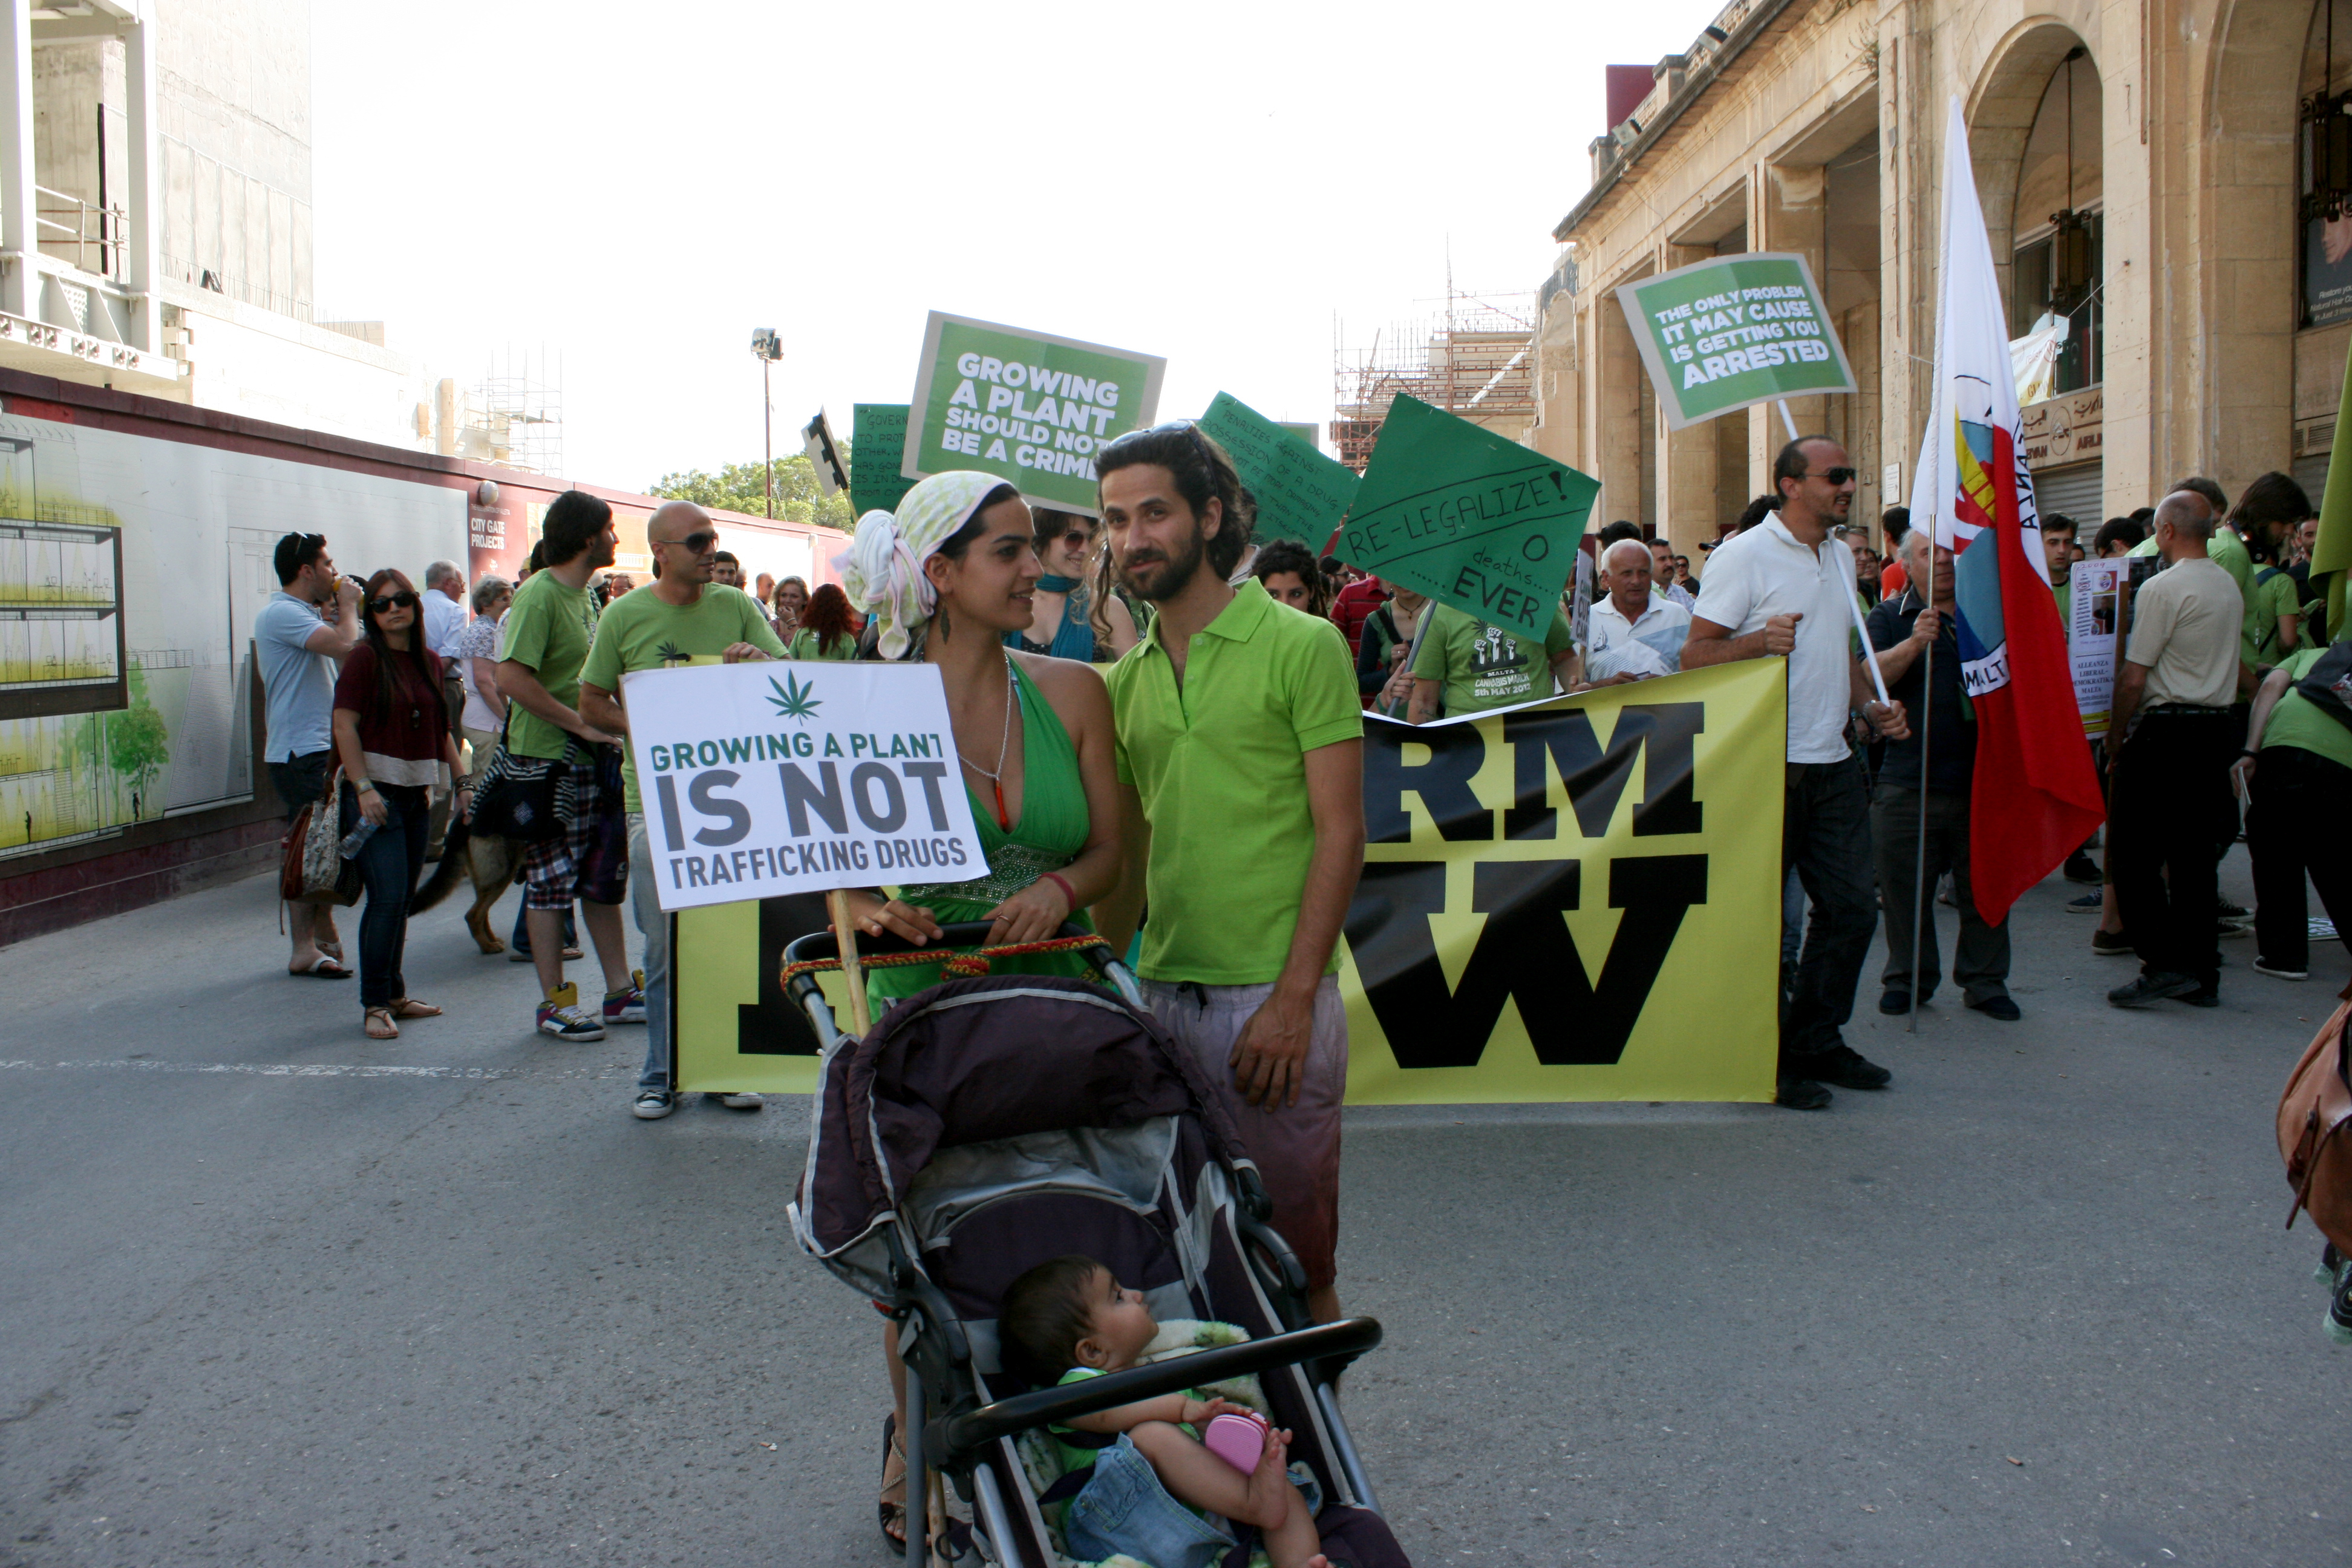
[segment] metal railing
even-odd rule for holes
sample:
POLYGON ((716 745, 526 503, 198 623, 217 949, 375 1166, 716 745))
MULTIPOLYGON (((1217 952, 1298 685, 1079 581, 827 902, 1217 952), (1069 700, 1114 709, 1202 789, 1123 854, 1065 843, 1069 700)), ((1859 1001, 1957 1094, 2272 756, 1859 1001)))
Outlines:
POLYGON ((40 247, 53 254, 72 248, 72 264, 79 269, 100 277, 118 278, 121 275, 122 253, 128 236, 127 210, 119 205, 100 206, 74 195, 37 185, 37 226, 40 247), (98 265, 89 265, 94 249, 98 265))

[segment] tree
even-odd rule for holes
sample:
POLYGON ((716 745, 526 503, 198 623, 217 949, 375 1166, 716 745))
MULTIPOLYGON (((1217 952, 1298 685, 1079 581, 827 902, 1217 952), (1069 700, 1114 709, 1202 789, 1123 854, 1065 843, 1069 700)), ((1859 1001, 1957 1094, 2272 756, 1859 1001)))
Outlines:
MULTIPOLYGON (((709 509, 721 509, 764 518, 767 507, 761 462, 724 465, 716 476, 698 469, 667 473, 646 489, 652 496, 688 500, 709 509)), ((803 453, 777 457, 773 468, 777 519, 831 527, 847 532, 854 529, 855 520, 847 495, 822 496, 812 460, 803 453)))
POLYGON ((131 681, 131 705, 124 711, 109 716, 104 726, 108 763, 119 780, 134 792, 143 792, 170 760, 169 731, 160 713, 147 700, 143 677, 134 669, 131 681))

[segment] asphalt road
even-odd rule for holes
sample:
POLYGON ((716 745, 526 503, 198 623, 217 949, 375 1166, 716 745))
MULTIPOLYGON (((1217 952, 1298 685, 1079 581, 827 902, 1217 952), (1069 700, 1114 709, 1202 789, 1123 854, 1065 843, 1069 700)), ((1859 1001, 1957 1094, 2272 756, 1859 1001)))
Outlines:
MULTIPOLYGON (((2277 1089, 2347 973, 2332 945, 2304 986, 2253 976, 2250 942, 2229 942, 2221 1009, 2116 1013, 2098 999, 2131 965, 2094 957, 2056 880, 2031 893, 2017 915, 2019 1026, 1937 1005, 1913 1037, 1865 1007, 1851 1039, 1897 1073, 1895 1088, 1811 1116, 1748 1107, 1560 1107, 1350 1113, 1342 1290, 1389 1326, 1388 1344, 1351 1374, 1347 1406, 1382 1498, 1416 1562, 1551 1564, 2321 1564, 2352 1549, 2336 1464, 2347 1363, 2322 1337, 2312 1230, 2280 1231, 2288 1201, 2270 1130, 2277 1089)), ((870 1505, 884 1397, 870 1310, 796 1252, 782 1217, 806 1133, 803 1101, 748 1116, 698 1104, 648 1125, 625 1111, 642 1035, 566 1047, 530 1033, 528 970, 474 955, 451 910, 425 918, 411 942, 411 987, 451 1010, 383 1047, 361 1037, 355 986, 285 979, 267 881, 257 879, 9 949, 0 1039, 0 1564, 881 1564, 870 1505)), ((2224 889, 2249 902, 2242 857, 2224 889)))

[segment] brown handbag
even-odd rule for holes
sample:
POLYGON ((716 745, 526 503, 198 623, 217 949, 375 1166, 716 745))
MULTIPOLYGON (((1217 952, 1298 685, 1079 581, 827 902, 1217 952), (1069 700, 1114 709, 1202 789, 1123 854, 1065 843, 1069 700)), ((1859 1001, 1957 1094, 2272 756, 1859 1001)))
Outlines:
POLYGON ((2347 1122, 2352 1122, 2352 1081, 2347 1079, 2347 1030, 2352 1020, 2352 1000, 2339 1005, 2320 1029, 2290 1076, 2279 1105, 2276 1136, 2294 1199, 2286 1225, 2291 1229, 2297 1214, 2308 1210, 2317 1228, 2342 1252, 2352 1253, 2352 1135, 2346 1135, 2347 1122))
POLYGON ((337 827, 340 818, 341 766, 331 767, 320 797, 297 812, 281 841, 280 898, 288 902, 329 903, 347 907, 357 901, 362 886, 357 864, 341 858, 337 827))

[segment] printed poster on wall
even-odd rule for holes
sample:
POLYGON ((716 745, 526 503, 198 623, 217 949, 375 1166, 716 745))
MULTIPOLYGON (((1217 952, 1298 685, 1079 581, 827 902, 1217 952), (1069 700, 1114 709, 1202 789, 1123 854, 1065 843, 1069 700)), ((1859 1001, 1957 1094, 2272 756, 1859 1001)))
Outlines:
POLYGON ((2108 731, 2117 663, 2121 587, 2125 563, 2119 560, 2087 560, 2072 565, 2070 593, 2070 623, 2066 628, 2073 682, 2086 737, 2096 739, 2108 731))
POLYGON ((645 669, 624 676, 624 695, 633 720, 629 739, 652 844, 659 903, 667 910, 847 887, 971 880, 988 869, 957 762, 940 676, 935 665, 793 661, 645 669))
POLYGON ((1827 308, 1802 256, 1785 253, 1751 253, 1711 258, 1622 286, 1616 292, 1668 426, 1676 430, 1751 405, 1788 396, 1853 392, 1854 376, 1830 321, 1827 308))
POLYGON ((1166 364, 1165 358, 935 311, 929 318, 905 441, 901 474, 910 480, 950 470, 975 470, 997 475, 1015 486, 1033 505, 1094 516, 1099 512, 1092 454, 1119 436, 1152 423, 1166 364))

